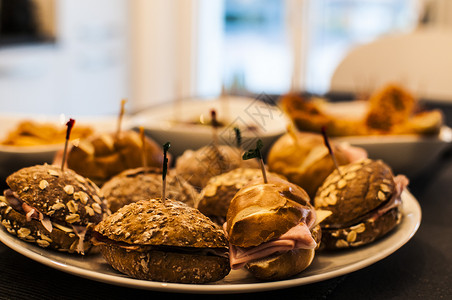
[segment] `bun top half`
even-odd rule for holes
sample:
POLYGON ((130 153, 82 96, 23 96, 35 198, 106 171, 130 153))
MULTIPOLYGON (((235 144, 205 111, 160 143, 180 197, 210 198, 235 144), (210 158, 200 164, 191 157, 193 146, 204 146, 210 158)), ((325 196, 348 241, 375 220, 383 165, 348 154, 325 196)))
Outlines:
MULTIPOLYGON (((79 146, 73 146, 68 153, 67 158, 67 166, 80 174, 91 179, 100 186, 107 180, 125 170, 143 166, 142 155, 143 144, 138 132, 131 130, 127 131, 122 131, 117 137, 115 133, 104 133, 91 136, 88 138, 80 140, 79 146)), ((146 138, 145 144, 147 163, 148 167, 154 167, 161 168, 163 161, 163 151, 159 145, 153 140, 146 138)))
POLYGON ((245 247, 256 246, 260 244, 279 237, 301 222, 308 224, 314 224, 316 216, 313 207, 310 203, 310 199, 307 193, 298 186, 287 181, 276 177, 270 177, 267 183, 262 183, 262 179, 256 180, 239 190, 231 201, 228 211, 227 216, 226 230, 230 243, 236 246, 245 247))
POLYGON ((386 202, 391 198, 396 190, 396 186, 393 173, 389 166, 380 160, 366 159, 339 167, 341 174, 336 170, 330 174, 318 191, 314 201, 316 209, 328 210, 333 213, 322 222, 322 226, 335 228, 346 226, 353 223, 358 218, 365 215, 386 202))
POLYGON ((227 145, 219 145, 215 146, 211 144, 195 150, 187 149, 182 155, 177 158, 175 165, 176 172, 191 184, 200 190, 205 187, 210 178, 217 175, 222 174, 239 167, 259 168, 259 163, 256 159, 243 161, 241 159, 241 149, 227 145))
POLYGON ((90 180, 76 173, 73 170, 66 168, 63 172, 59 166, 43 164, 24 168, 19 170, 7 177, 6 181, 11 190, 23 201, 27 204, 37 209, 42 213, 63 224, 67 222, 67 217, 72 215, 70 223, 74 225, 87 225, 90 223, 99 223, 108 212, 106 203, 100 192, 99 188, 90 180))
MULTIPOLYGON (((107 202, 111 212, 115 212, 124 205, 141 200, 160 196, 162 189, 162 176, 161 169, 153 168, 144 168, 129 169, 124 171, 109 180, 100 188, 107 202)), ((183 202, 193 207, 198 196, 197 190, 182 178, 171 170, 167 173, 166 182, 166 189, 168 198, 183 202)))
MULTIPOLYGON (((334 162, 332 159, 321 135, 312 133, 292 132, 294 133, 287 133, 280 137, 272 146, 268 154, 267 163, 269 170, 283 175, 290 181, 300 186, 307 192, 311 199, 315 198, 316 191, 325 179, 335 168, 334 162)), ((337 161, 339 165, 344 165, 350 162, 348 157, 341 147, 334 143, 331 143, 337 161)))
POLYGON ((166 246, 200 248, 227 248, 228 244, 223 231, 219 226, 215 224, 198 210, 178 201, 167 199, 164 204, 160 199, 152 199, 148 200, 143 200, 126 205, 113 214, 102 221, 95 227, 95 231, 104 237, 114 241, 126 243, 129 245, 152 246, 166 246))

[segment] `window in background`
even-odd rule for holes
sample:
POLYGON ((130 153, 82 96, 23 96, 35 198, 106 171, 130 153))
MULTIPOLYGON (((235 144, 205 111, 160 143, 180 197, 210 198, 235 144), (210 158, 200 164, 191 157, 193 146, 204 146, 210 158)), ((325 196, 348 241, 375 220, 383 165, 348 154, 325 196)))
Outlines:
POLYGON ((301 32, 304 45, 301 49, 304 63, 296 64, 300 70, 303 90, 310 93, 321 94, 328 92, 330 78, 335 68, 347 52, 356 45, 369 42, 383 35, 399 32, 406 32, 414 29, 418 21, 418 0, 288 0, 284 1, 274 0, 224 0, 223 10, 224 20, 222 36, 223 48, 221 53, 223 85, 232 93, 245 93, 243 92, 278 94, 287 92, 291 87, 294 61, 293 48, 298 37, 290 36, 301 32), (307 19, 303 21, 304 26, 299 30, 290 30, 287 19, 302 16, 307 19), (301 15, 299 10, 304 10, 301 15), (290 4, 290 9, 286 8, 290 4))
POLYGON ((291 50, 288 41, 285 19, 285 10, 284 1, 276 0, 249 0, 245 1, 235 0, 225 0, 224 11, 223 66, 223 83, 228 90, 233 93, 240 93, 244 91, 255 93, 280 93, 289 89, 292 70, 291 50))
POLYGON ((321 1, 310 1, 309 14, 309 41, 307 53, 306 76, 305 86, 309 92, 320 94, 328 92, 330 79, 336 67, 347 52, 357 45, 370 42, 384 35, 411 31, 417 26, 418 18, 417 1, 411 0, 323 0, 321 1))

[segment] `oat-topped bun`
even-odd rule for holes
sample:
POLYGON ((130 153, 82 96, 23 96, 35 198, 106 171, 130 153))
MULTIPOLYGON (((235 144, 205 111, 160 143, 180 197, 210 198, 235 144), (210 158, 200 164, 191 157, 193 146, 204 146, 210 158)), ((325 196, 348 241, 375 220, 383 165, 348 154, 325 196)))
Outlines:
MULTIPOLYGON (((199 195, 199 199, 197 202, 197 207, 202 213, 206 215, 218 224, 222 224, 226 221, 226 217, 230 202, 237 192, 244 186, 250 183, 251 181, 262 178, 262 173, 261 169, 255 168, 244 168, 240 167, 219 175, 211 177, 199 195)), ((269 171, 268 176, 282 177, 283 176, 269 171)))
MULTIPOLYGON (((127 204, 141 200, 158 197, 162 194, 162 177, 161 170, 156 168, 137 168, 124 171, 112 178, 103 185, 101 190, 108 204, 108 207, 112 213, 116 212, 118 209, 127 204)), ((193 207, 198 196, 198 191, 181 177, 170 171, 166 177, 166 190, 168 198, 183 202, 193 207)))
POLYGON ((164 204, 160 199, 151 199, 136 202, 126 205, 100 223, 95 228, 95 244, 99 244, 101 252, 107 261, 113 268, 134 278, 167 282, 188 283, 203 283, 217 281, 225 277, 230 272, 229 259, 227 253, 227 241, 221 228, 197 210, 181 202, 167 199, 164 204))
MULTIPOLYGON (((81 175, 89 178, 100 186, 112 177, 125 170, 143 166, 142 155, 142 141, 138 132, 131 130, 121 132, 117 137, 115 133, 103 133, 98 135, 94 135, 86 139, 82 139, 77 146, 72 146, 67 155, 67 166, 81 175)), ((154 141, 147 137, 145 147, 147 155, 147 163, 148 167, 161 167, 163 162, 163 152, 160 146, 154 141)))
POLYGON ((236 269, 244 267, 255 277, 262 280, 278 280, 285 279, 299 273, 310 266, 314 258, 315 252, 319 245, 321 232, 320 227, 316 221, 317 217, 314 209, 306 192, 298 186, 280 178, 273 177, 263 184, 262 180, 251 182, 246 186, 239 190, 232 200, 227 213, 227 222, 223 225, 230 244, 230 256, 231 268, 236 269))
POLYGON ((102 196, 98 187, 92 182, 67 168, 63 171, 57 166, 45 164, 24 168, 10 175, 6 180, 9 187, 4 193, 5 197, 0 209, 3 224, 9 232, 27 241, 34 242, 41 246, 56 249, 60 251, 75 252, 83 254, 92 246, 89 240, 90 230, 93 225, 98 223, 109 213, 106 207, 106 203, 102 196))
MULTIPOLYGON (((335 168, 334 163, 325 144, 322 136, 318 134, 299 132, 287 133, 280 137, 272 146, 268 154, 267 160, 267 164, 270 171, 284 175, 290 181, 300 186, 307 192, 311 199, 313 199, 318 189, 325 179, 335 168)), ((339 144, 332 142, 332 147, 339 165, 345 165, 359 158, 363 158, 367 156, 364 150, 339 144)))
POLYGON ((259 168, 259 162, 255 159, 243 161, 242 162, 240 150, 238 148, 225 145, 220 145, 216 146, 212 145, 208 145, 196 150, 186 150, 176 161, 175 169, 177 173, 184 178, 191 184, 200 190, 206 185, 208 180, 212 177, 229 171, 239 167, 259 168))
POLYGON ((328 177, 318 191, 314 201, 316 209, 332 213, 320 223, 322 230, 322 249, 333 249, 355 247, 367 244, 385 235, 400 223, 402 214, 401 209, 402 204, 401 193, 408 183, 408 179, 402 175, 394 176, 390 167, 380 160, 365 159, 339 168, 341 174, 336 170, 328 177))

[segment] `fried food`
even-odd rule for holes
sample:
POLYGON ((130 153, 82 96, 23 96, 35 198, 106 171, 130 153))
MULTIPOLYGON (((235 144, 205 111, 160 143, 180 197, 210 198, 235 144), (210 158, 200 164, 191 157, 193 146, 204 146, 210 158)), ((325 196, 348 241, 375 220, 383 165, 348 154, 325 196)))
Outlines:
POLYGON ((444 122, 444 117, 441 111, 437 109, 426 111, 421 110, 414 96, 397 84, 388 84, 381 89, 375 92, 366 102, 366 111, 361 115, 355 117, 334 115, 326 111, 322 105, 311 99, 307 99, 297 95, 289 94, 281 97, 280 102, 283 109, 293 122, 297 129, 301 131, 316 132, 320 133, 322 128, 326 128, 327 134, 332 137, 343 136, 380 135, 411 134, 417 134, 424 135, 437 134, 444 122))
MULTIPOLYGON (((64 143, 66 134, 66 126, 57 126, 51 123, 42 123, 30 120, 24 120, 18 124, 16 128, 9 132, 6 138, 0 142, 1 145, 18 146, 24 146, 22 147, 56 144, 64 143)), ((87 137, 93 133, 93 129, 87 126, 75 126, 71 133, 71 140, 87 137)))

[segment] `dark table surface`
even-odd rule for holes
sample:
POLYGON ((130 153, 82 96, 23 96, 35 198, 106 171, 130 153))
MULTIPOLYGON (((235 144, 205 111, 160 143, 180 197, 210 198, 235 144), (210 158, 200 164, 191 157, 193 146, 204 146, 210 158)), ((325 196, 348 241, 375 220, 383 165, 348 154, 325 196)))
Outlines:
MULTIPOLYGON (((419 202, 422 210, 422 219, 420 227, 412 239, 391 255, 363 269, 325 281, 291 288, 247 294, 236 294, 232 297, 244 297, 260 296, 285 298, 293 295, 298 299, 452 299, 452 152, 450 148, 420 175, 410 179, 410 191, 419 202)), ((196 295, 158 292, 124 287, 94 281, 66 273, 43 265, 20 254, 0 243, 0 299, 122 299, 126 298, 131 299, 160 299, 173 296, 189 297, 196 295)), ((216 296, 203 294, 195 296, 199 298, 216 296)), ((452 119, 452 114, 448 120, 452 119)))

